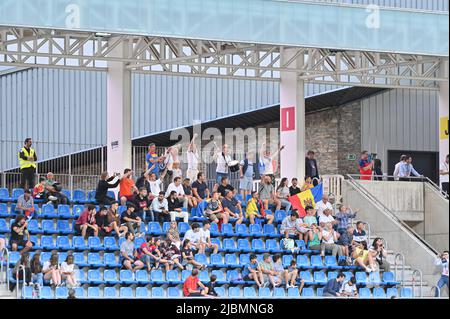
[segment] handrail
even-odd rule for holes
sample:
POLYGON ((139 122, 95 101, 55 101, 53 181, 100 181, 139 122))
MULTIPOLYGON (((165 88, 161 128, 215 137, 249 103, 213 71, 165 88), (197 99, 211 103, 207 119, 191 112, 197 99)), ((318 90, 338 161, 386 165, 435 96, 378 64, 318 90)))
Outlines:
POLYGON ((439 287, 437 285, 433 285, 431 288, 431 292, 433 292, 433 289, 436 289, 438 297, 437 295, 437 298, 440 298, 441 297, 441 293, 439 287))
POLYGON ((420 284, 420 298, 423 298, 423 275, 421 270, 419 269, 414 269, 412 275, 412 283, 413 293, 413 297, 417 297, 415 295, 415 285, 416 287, 415 280, 415 276, 418 272, 419 276, 420 284))
POLYGON ((408 225, 403 221, 398 218, 394 213, 375 197, 364 187, 353 178, 349 173, 347 176, 351 184, 360 191, 374 203, 377 205, 394 220, 404 227, 407 230, 418 240, 436 255, 438 254, 438 251, 434 248, 422 238, 408 225))
POLYGON ((397 253, 394 258, 394 271, 396 279, 397 281, 398 279, 398 265, 399 265, 397 261, 398 259, 398 257, 400 257, 402 268, 401 276, 401 280, 400 281, 402 285, 404 284, 404 280, 405 262, 405 258, 403 254, 401 253, 397 253))
MULTIPOLYGON (((5 281, 8 288, 9 286, 9 277, 8 273, 10 256, 9 250, 5 247, 0 251, 0 256, 5 256, 6 254, 6 262, 4 259, 0 264, 0 277, 2 274, 4 270, 5 276, 5 281), (6 265, 6 266, 3 265, 5 261, 6 265)), ((1 284, 3 282, 1 281, 0 281, 1 284)), ((1 280, 1 276, 0 278, 1 280)))
POLYGON ((22 265, 20 265, 17 270, 16 273, 16 299, 21 299, 19 298, 20 282, 19 275, 19 271, 22 270, 23 279, 23 283, 25 283, 21 286, 24 287, 25 285, 26 278, 26 274, 25 267, 22 265))

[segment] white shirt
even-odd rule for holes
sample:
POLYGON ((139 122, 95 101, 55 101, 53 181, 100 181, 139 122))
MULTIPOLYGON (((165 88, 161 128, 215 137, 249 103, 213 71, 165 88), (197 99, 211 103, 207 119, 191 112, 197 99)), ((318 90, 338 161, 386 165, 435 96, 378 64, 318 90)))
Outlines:
MULTIPOLYGON (((47 271, 48 270, 49 270, 51 264, 50 261, 46 261, 45 263, 44 261, 43 268, 43 272, 47 271)), ((58 267, 59 269, 59 264, 58 267)))
POLYGON ((199 159, 198 151, 195 152, 191 151, 187 151, 187 155, 188 169, 191 170, 196 170, 198 169, 198 165, 199 159))
POLYGON ((335 242, 334 243, 334 239, 333 237, 335 236, 330 236, 331 237, 327 240, 326 241, 325 236, 329 236, 330 235, 330 232, 328 230, 324 229, 322 231, 322 241, 327 244, 334 244, 335 242))
POLYGON ((333 208, 330 202, 327 201, 326 205, 323 201, 324 200, 320 200, 317 204, 316 202, 316 207, 317 213, 319 217, 323 215, 323 211, 326 209, 328 209, 332 210, 333 208))
POLYGON ((440 182, 443 183, 448 183, 449 181, 449 174, 448 176, 449 169, 449 165, 445 162, 443 162, 440 166, 440 171, 443 171, 447 173, 447 175, 440 175, 440 182))
POLYGON ((210 230, 206 230, 202 228, 199 232, 200 232, 201 236, 201 240, 203 243, 207 243, 210 238, 210 230))
POLYGON ((216 159, 217 165, 216 172, 219 173, 227 174, 228 172, 228 167, 227 163, 231 161, 231 157, 229 155, 225 155, 225 159, 221 151, 216 154, 216 159))
POLYGON ((435 265, 437 266, 441 266, 442 268, 442 272, 441 274, 448 277, 449 275, 448 260, 444 264, 441 259, 442 258, 436 258, 435 265))
POLYGON ((268 157, 264 156, 262 159, 262 160, 264 164, 264 174, 267 175, 272 175, 274 174, 273 169, 273 163, 272 165, 273 160, 272 157, 268 157))
POLYGON ((345 293, 353 296, 356 295, 357 287, 356 289, 356 284, 354 284, 351 286, 350 287, 349 282, 345 282, 342 286, 340 292, 341 293, 345 293))
POLYGON ((161 190, 161 186, 162 182, 160 179, 155 180, 157 181, 149 181, 150 186, 151 194, 155 196, 158 196, 161 190))
POLYGON ((319 218, 319 223, 332 223, 334 221, 334 217, 331 215, 327 216, 323 214, 319 218))
POLYGON ((182 184, 181 184, 177 186, 176 187, 175 183, 170 183, 172 184, 169 184, 168 188, 167 188, 165 196, 168 197, 172 191, 176 191, 178 196, 185 195, 184 190, 182 184))
POLYGON ((182 170, 178 168, 177 169, 173 169, 172 172, 172 179, 173 181, 176 177, 180 177, 181 179, 182 175, 182 170))
POLYGON ((74 266, 74 264, 68 265, 67 262, 63 262, 61 265, 61 271, 64 273, 73 273, 74 271, 75 264, 74 266))
POLYGON ((185 234, 183 241, 187 239, 188 239, 193 243, 197 243, 201 241, 202 239, 202 234, 200 229, 198 232, 195 232, 191 229, 189 229, 185 234))
POLYGON ((168 203, 166 198, 165 197, 161 203, 158 198, 156 198, 152 201, 151 205, 151 209, 154 211, 158 212, 162 212, 162 207, 166 210, 168 210, 168 203))

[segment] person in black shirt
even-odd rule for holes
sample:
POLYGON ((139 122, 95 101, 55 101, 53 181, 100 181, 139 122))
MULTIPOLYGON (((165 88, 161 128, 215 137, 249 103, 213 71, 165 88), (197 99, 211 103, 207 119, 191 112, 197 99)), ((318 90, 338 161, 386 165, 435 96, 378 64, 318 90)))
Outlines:
POLYGON ((217 277, 216 275, 211 275, 210 277, 210 281, 206 286, 208 289, 208 295, 215 297, 218 297, 218 295, 216 291, 215 290, 216 283, 217 277))
POLYGON ((192 247, 189 239, 185 239, 181 250, 181 255, 183 260, 181 265, 185 266, 189 264, 198 269, 206 269, 207 266, 200 263, 195 260, 193 253, 192 247))
POLYGON ((148 197, 148 193, 146 188, 144 187, 140 187, 139 189, 139 193, 135 195, 134 199, 133 200, 133 204, 137 207, 135 212, 144 222, 147 218, 147 213, 150 213, 150 207, 151 201, 148 197))
POLYGON ((139 178, 137 178, 135 185, 138 189, 145 188, 147 191, 148 196, 151 200, 152 199, 155 197, 151 194, 150 175, 151 172, 155 166, 155 164, 154 163, 148 170, 143 172, 139 178))
POLYGON ((195 207, 198 205, 198 201, 197 200, 193 195, 192 188, 190 184, 190 180, 189 178, 185 178, 183 181, 183 184, 182 184, 185 195, 187 198, 189 207, 195 207))
POLYGON ((30 250, 33 245, 29 238, 29 235, 27 227, 26 217, 22 215, 18 215, 15 220, 11 227, 11 231, 10 244, 13 251, 17 251, 18 247, 21 246, 23 247, 21 254, 22 254, 30 250))
POLYGON ((109 224, 108 221, 108 209, 105 207, 101 207, 99 213, 95 215, 96 223, 98 227, 99 231, 99 235, 102 237, 107 236, 110 234, 113 229, 109 224))
POLYGON ((130 203, 128 204, 127 205, 127 210, 122 214, 121 219, 121 224, 122 226, 126 226, 128 227, 128 231, 130 232, 137 237, 140 237, 146 235, 142 233, 141 232, 141 225, 142 221, 141 218, 136 215, 135 210, 136 208, 134 204, 130 203), (136 233, 136 228, 138 228, 140 233, 136 233))
POLYGON ((315 178, 319 179, 319 173, 316 159, 314 157, 315 153, 313 151, 309 151, 307 152, 307 156, 305 159, 305 178, 310 177, 313 181, 313 185, 316 186, 318 185, 318 181, 315 178))
POLYGON ((103 172, 101 175, 100 179, 97 186, 95 198, 100 205, 110 205, 116 200, 106 195, 109 188, 115 188, 119 185, 120 181, 120 174, 116 172, 113 176, 109 177, 108 172, 103 172))
POLYGON ((290 196, 293 196, 301 192, 300 186, 299 188, 298 185, 298 180, 297 178, 293 178, 291 182, 292 184, 289 188, 290 196))
POLYGON ((228 190, 232 192, 233 192, 233 197, 235 194, 235 189, 229 183, 228 177, 224 176, 221 179, 221 184, 219 185, 217 190, 220 194, 222 198, 226 196, 226 191, 228 190))
POLYGON ((197 180, 193 183, 192 184, 192 191, 195 198, 197 199, 198 203, 200 203, 205 199, 209 198, 210 194, 209 190, 206 183, 205 182, 205 177, 204 173, 200 172, 197 176, 197 180))

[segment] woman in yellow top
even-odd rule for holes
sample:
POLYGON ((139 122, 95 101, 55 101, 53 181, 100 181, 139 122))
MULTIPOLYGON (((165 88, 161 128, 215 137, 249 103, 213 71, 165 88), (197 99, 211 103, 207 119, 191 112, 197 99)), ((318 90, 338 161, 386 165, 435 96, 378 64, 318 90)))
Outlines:
POLYGON ((311 178, 312 177, 307 177, 305 180, 305 182, 301 188, 301 192, 314 188, 313 182, 311 178))
POLYGON ((352 256, 355 260, 354 259, 354 264, 363 268, 364 268, 365 271, 369 273, 373 271, 374 267, 374 261, 365 244, 366 243, 360 243, 358 244, 357 244, 354 251, 353 252, 352 256))
POLYGON ((257 218, 266 219, 268 224, 272 224, 275 217, 271 214, 266 214, 264 210, 264 207, 262 202, 259 198, 259 196, 258 192, 252 190, 251 197, 247 203, 246 210, 246 218, 250 220, 250 224, 254 224, 255 222, 255 218, 257 218))

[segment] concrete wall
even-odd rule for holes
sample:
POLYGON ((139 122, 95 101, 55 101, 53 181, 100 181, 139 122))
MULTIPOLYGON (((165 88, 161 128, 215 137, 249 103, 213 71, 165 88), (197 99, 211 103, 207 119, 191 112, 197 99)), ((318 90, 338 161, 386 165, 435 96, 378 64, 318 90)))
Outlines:
POLYGON ((423 226, 425 239, 439 251, 448 250, 449 246, 449 202, 441 196, 428 185, 425 186, 425 220, 423 226))

